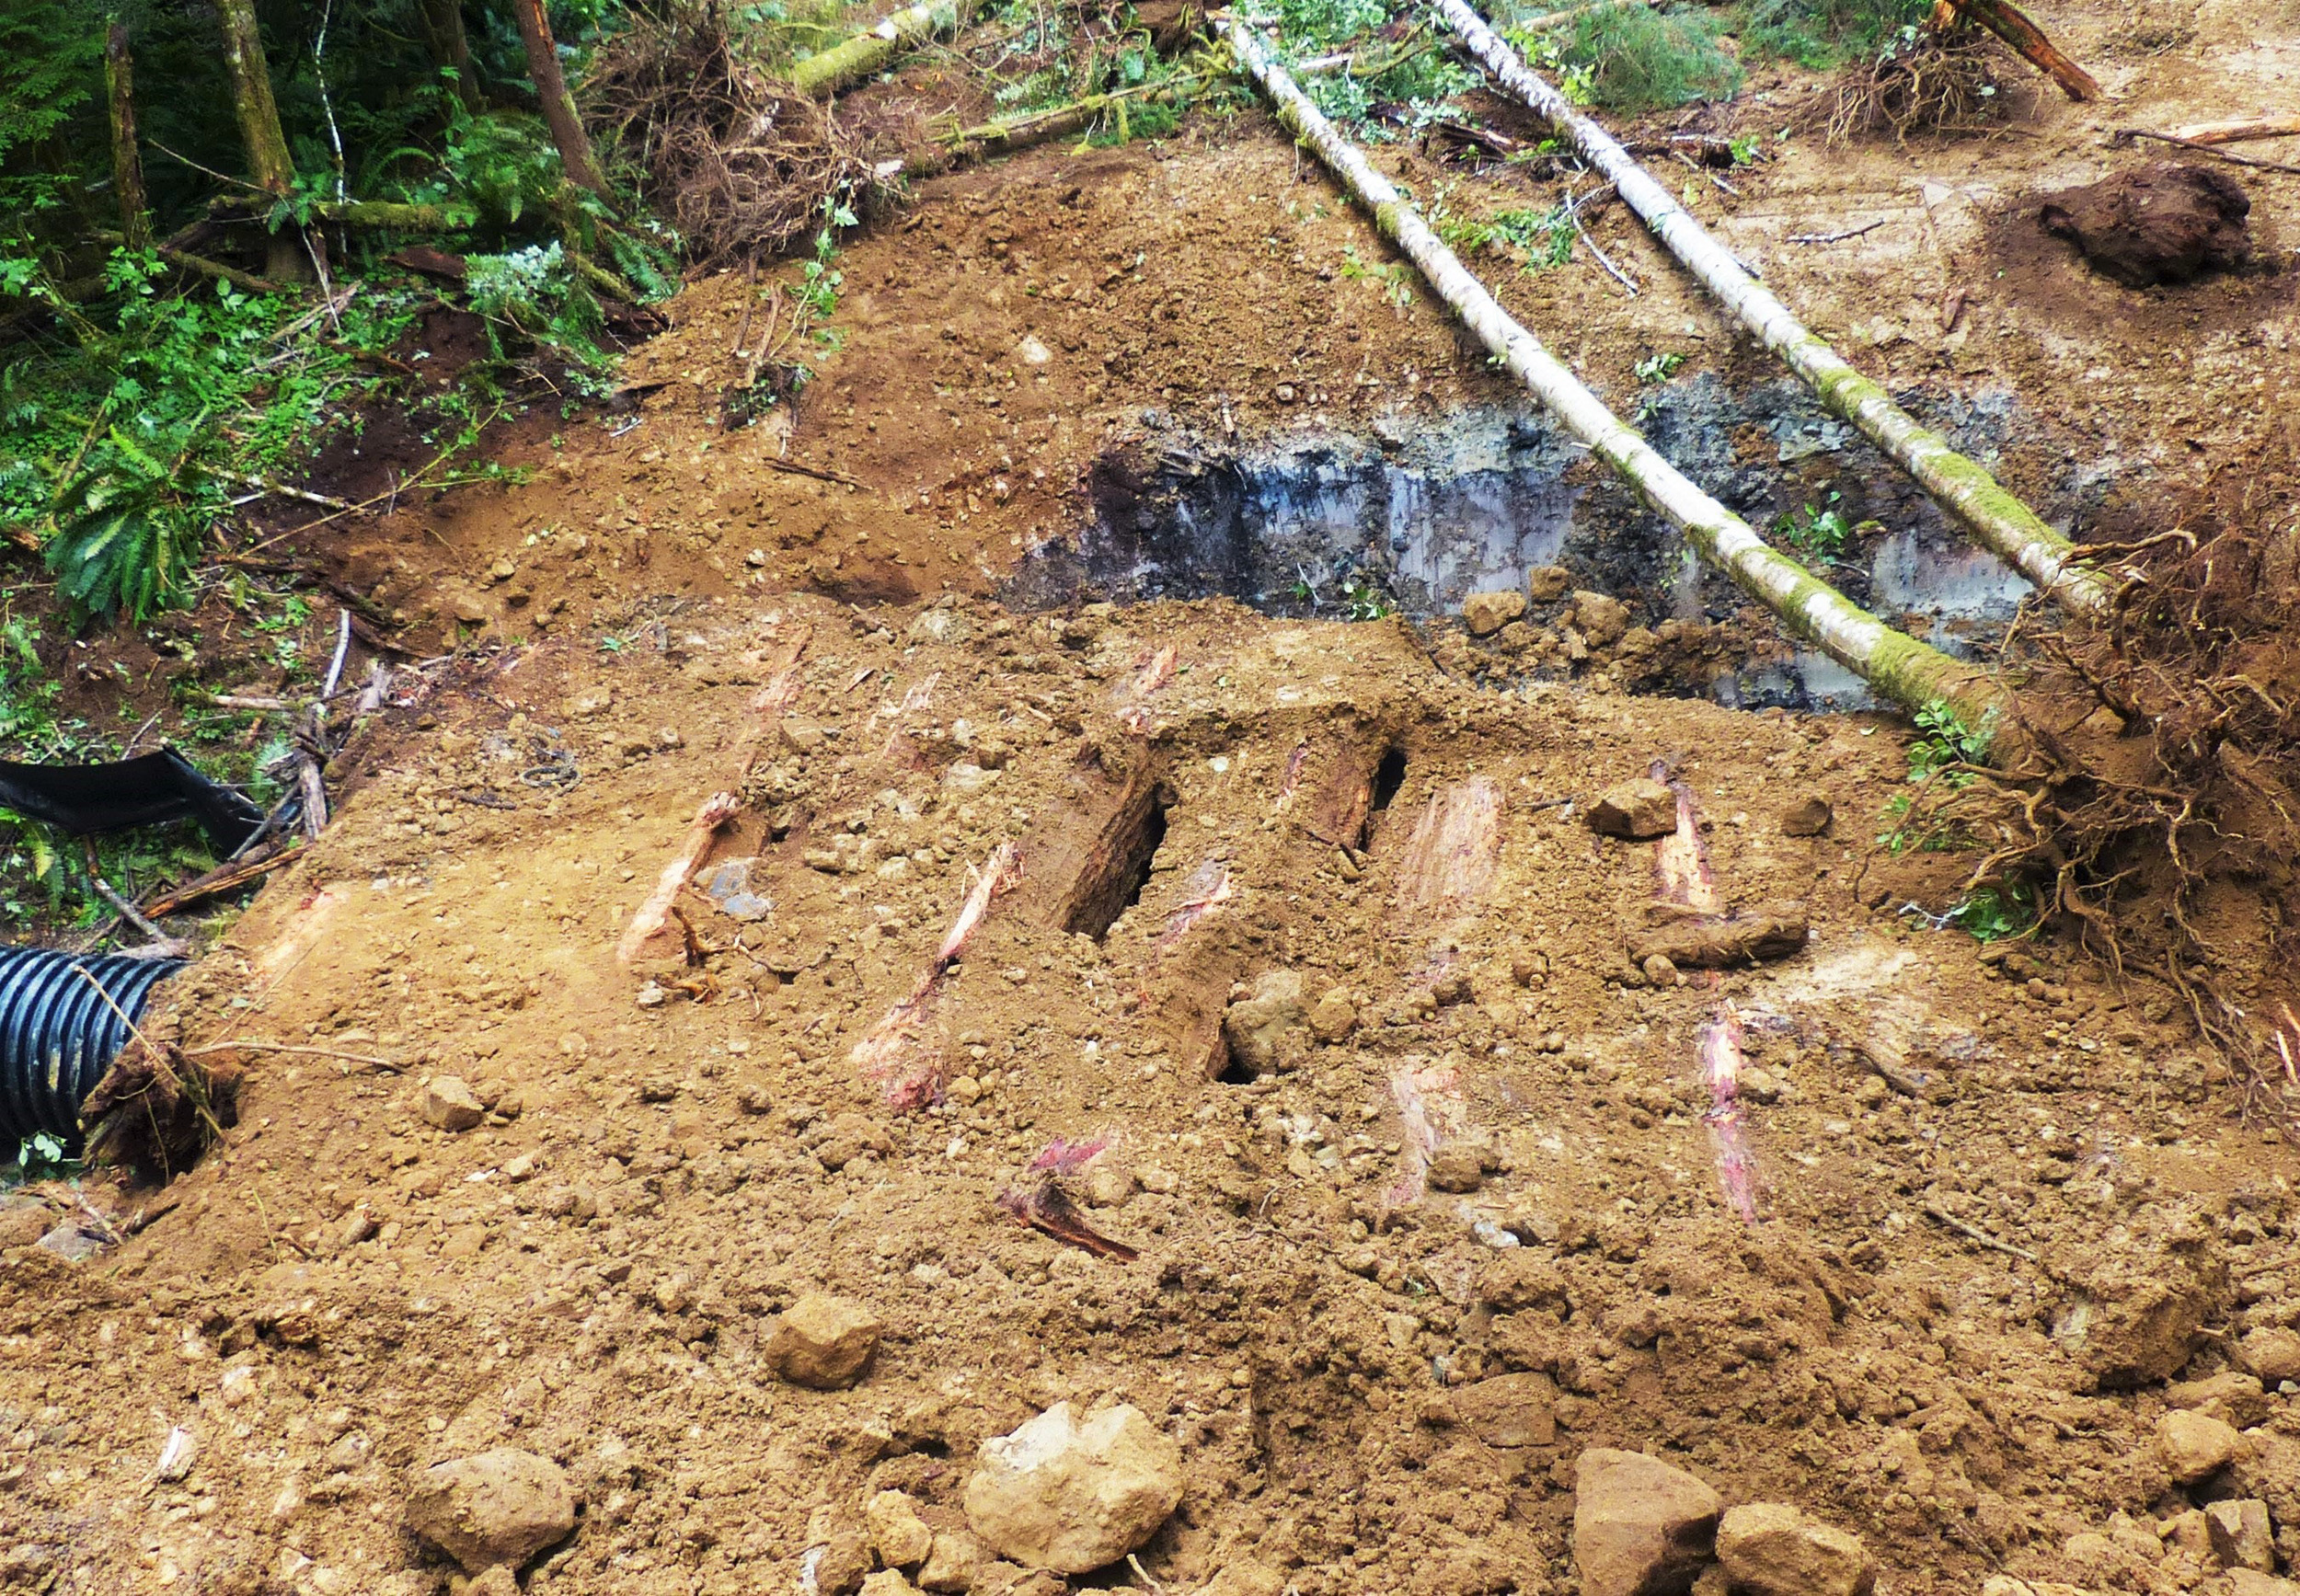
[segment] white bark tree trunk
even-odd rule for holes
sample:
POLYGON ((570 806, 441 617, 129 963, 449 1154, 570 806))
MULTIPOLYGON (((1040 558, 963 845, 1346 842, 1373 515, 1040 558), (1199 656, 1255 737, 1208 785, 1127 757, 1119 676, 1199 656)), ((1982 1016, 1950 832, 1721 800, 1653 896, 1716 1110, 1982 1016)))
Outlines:
POLYGON ((824 98, 872 74, 903 52, 942 34, 954 32, 973 20, 980 0, 922 0, 832 48, 793 64, 790 82, 802 93, 824 98))
POLYGON ((1694 547, 1792 629, 1867 681, 1883 697, 1912 711, 1940 700, 1951 705, 1969 727, 1997 723, 2005 695, 1989 674, 1889 627, 1763 541, 1743 521, 1688 480, 1619 419, 1503 308, 1379 172, 1318 111, 1250 30, 1225 20, 1218 24, 1239 63, 1273 103, 1280 121, 1317 154, 1493 355, 1535 393, 1564 426, 1631 484, 1647 505, 1684 534, 1694 547))
POLYGON ((1527 65, 1465 0, 1434 0, 1437 10, 1506 91, 1536 112, 1608 180, 1666 247, 1757 338, 1810 386, 1826 408, 1853 425, 1903 468, 1979 543, 1994 551, 2059 603, 2076 613, 2096 614, 2105 607, 2109 589, 2099 575, 2072 561, 2073 545, 1973 462, 1896 405, 1880 386, 1861 374, 1746 271, 1623 147, 1527 65))

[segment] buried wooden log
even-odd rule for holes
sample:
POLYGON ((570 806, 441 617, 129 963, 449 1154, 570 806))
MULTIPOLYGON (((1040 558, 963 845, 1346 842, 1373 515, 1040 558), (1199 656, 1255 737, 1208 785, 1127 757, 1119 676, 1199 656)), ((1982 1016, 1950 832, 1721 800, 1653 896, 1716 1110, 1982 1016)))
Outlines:
POLYGON ((1674 798, 1675 827, 1655 842, 1655 894, 1647 911, 1649 925, 1630 945, 1630 959, 1642 967, 1658 958, 1677 970, 1731 968, 1787 957, 1803 948, 1810 930, 1804 906, 1794 902, 1771 903, 1746 910, 1729 907, 1719 890, 1701 833, 1692 789, 1683 781, 1666 782, 1667 765, 1656 761, 1648 779, 1665 784, 1674 798))
POLYGON ((1729 1205, 1746 1223, 1756 1223, 1757 1165, 1744 1131, 1745 1113, 1739 1097, 1740 1077, 1743 1065, 1739 1022, 1729 1004, 1701 1029, 1698 1047, 1703 1084, 1711 1100, 1701 1118, 1711 1139, 1721 1188, 1729 1205))
POLYGON ((854 35, 834 47, 793 64, 790 82, 801 92, 815 97, 827 97, 872 75, 898 55, 941 34, 953 33, 972 21, 978 8, 978 0, 926 0, 894 13, 866 31, 854 35))
POLYGON ((2032 19, 2007 0, 1935 0, 1931 24, 1936 32, 1942 32, 1953 19, 1961 17, 1978 23, 2003 40, 2028 62, 2051 77, 2068 98, 2080 103, 2099 98, 2102 92, 2097 81, 2055 46, 2032 19))
POLYGON ((677 896, 705 859, 718 835, 742 810, 741 799, 732 792, 719 792, 707 798, 696 813, 680 848, 661 869, 657 883, 630 921, 615 949, 618 961, 627 965, 636 961, 651 938, 663 931, 677 896))
POLYGON ((937 1052, 913 1057, 913 1041, 932 1011, 950 970, 988 913, 993 900, 1014 888, 1021 877, 1020 853, 1014 843, 1002 843, 983 864, 951 926, 908 995, 897 1002, 850 1051, 850 1062, 865 1080, 881 1086, 887 1105, 897 1109, 923 1108, 940 1098, 944 1083, 943 1061, 937 1052))
POLYGON ((2300 117, 2281 118, 2196 123, 2171 129, 2171 136, 2192 146, 2208 146, 2238 142, 2300 135, 2300 117))
POLYGON ((1252 30, 1225 20, 1218 24, 1239 63, 1271 99, 1282 124, 1316 151, 1346 189, 1370 210, 1380 231, 1397 245, 1500 363, 1527 385, 1570 432, 1630 484, 1649 507, 1684 534, 1688 544, 1799 635, 1863 678, 1882 697, 1913 712, 1945 701, 1968 726, 1997 725, 2008 703, 1990 675, 1886 626, 1770 546, 1741 518, 1687 479, 1625 423, 1509 314, 1398 192, 1305 96, 1252 30))
POLYGON ((1661 243, 1755 337, 1806 384, 1826 408, 1854 426, 1902 467, 1972 539, 1992 550, 2064 607, 2089 614, 2104 610, 2109 589, 2099 577, 2076 562, 2074 545, 1938 433, 1922 424, 1803 324, 1610 135, 1525 63, 1466 0, 1437 0, 1438 10, 1501 87, 1545 120, 1614 186, 1661 243))
POLYGON ((1489 778, 1481 776, 1433 792, 1399 856, 1397 896, 1402 904, 1425 909, 1449 901, 1471 901, 1482 897, 1490 888, 1499 866, 1502 804, 1499 787, 1489 778))

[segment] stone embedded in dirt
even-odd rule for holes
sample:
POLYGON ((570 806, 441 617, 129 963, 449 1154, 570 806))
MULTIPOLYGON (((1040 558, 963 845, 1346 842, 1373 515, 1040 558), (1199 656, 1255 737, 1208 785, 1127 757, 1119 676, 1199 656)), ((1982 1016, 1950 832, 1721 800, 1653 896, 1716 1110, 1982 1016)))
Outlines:
POLYGON ((2244 1366, 2261 1381, 2272 1384, 2289 1380, 2300 1382, 2300 1330, 2262 1326, 2248 1332, 2238 1344, 2237 1355, 2244 1366))
POLYGON ((1254 984, 1248 995, 1232 1002, 1223 1018, 1223 1034, 1233 1060, 1256 1074, 1267 1074, 1278 1067, 1286 1032, 1305 1018, 1304 981, 1298 970, 1274 970, 1264 972, 1254 984))
POLYGON ((2096 183, 2054 194, 2042 205, 2038 219, 2045 231, 2073 242, 2096 270, 2131 287, 2187 281, 2211 270, 2238 269, 2248 261, 2251 248, 2246 230, 2250 202, 2243 185, 2223 168, 2167 163, 2120 173, 2096 183))
POLYGON ((2199 1381, 2178 1383, 2168 1387, 2164 1395, 2168 1408, 2197 1410, 2223 1419, 2242 1430, 2264 1420, 2271 1410, 2271 1401, 2259 1376, 2232 1369, 2199 1381))
POLYGON ((912 1596, 918 1590, 903 1572, 890 1568, 874 1572, 865 1577, 859 1588, 859 1596, 912 1596))
POLYGON ((408 1525, 418 1536, 447 1552, 468 1571, 476 1573, 497 1564, 519 1565, 573 1530, 576 1499, 567 1476, 558 1464, 531 1452, 500 1448, 418 1470, 412 1478, 405 1513, 408 1525))
POLYGON ((823 1596, 851 1596, 860 1590, 875 1565, 867 1536, 848 1531, 829 1536, 819 1547, 810 1549, 808 1556, 812 1559, 813 1586, 823 1596))
POLYGON ((1547 1373, 1519 1372, 1494 1376, 1458 1387, 1449 1394, 1456 1423, 1488 1446, 1508 1449, 1552 1444, 1556 1437, 1556 1384, 1547 1373))
POLYGON ((1668 786, 1649 777, 1641 777, 1616 785, 1600 796, 1588 813, 1589 825, 1602 834, 1631 841, 1646 841, 1673 832, 1676 824, 1676 799, 1668 786))
POLYGON ((2224 1577, 2225 1583, 2225 1596, 2300 1596, 2300 1583, 2246 1568, 2228 1569, 2224 1577))
POLYGON ((887 1490, 877 1493, 866 1507, 864 1524, 880 1561, 889 1567, 906 1567, 923 1563, 928 1556, 934 1539, 933 1532, 919 1514, 916 1501, 903 1491, 887 1490))
POLYGON ((2160 1418, 2156 1431, 2158 1449, 2172 1481, 2179 1486, 2193 1485, 2215 1473, 2230 1462, 2241 1442, 2239 1433, 2224 1420, 2196 1411, 2174 1411, 2160 1418))
POLYGON ((964 1592, 972 1590, 983 1559, 981 1545, 972 1534, 957 1531, 942 1531, 934 1534, 929 1553, 915 1579, 920 1589, 931 1592, 964 1592))
POLYGON ((1737 1506, 1725 1512, 1717 1530, 1716 1555, 1732 1586, 1754 1596, 1868 1596, 1875 1583, 1875 1566, 1862 1542, 1851 1533, 1811 1518, 1789 1504, 1759 1503, 1737 1506))
POLYGON ((1356 1005, 1351 993, 1337 986, 1326 992, 1311 1008, 1306 1017, 1311 1032, 1321 1043, 1335 1044, 1346 1039, 1355 1028, 1358 1022, 1356 1005))
POLYGON ((2179 1372, 2204 1339, 2204 1328, 2223 1309, 2228 1272, 2213 1239, 2187 1234, 2168 1245, 2102 1263, 2085 1283, 2081 1294, 2055 1320, 2053 1335, 2070 1346, 2100 1390, 2127 1390, 2170 1379, 2179 1372))
POLYGON ((1198 1596, 1282 1596, 1288 1583, 1285 1575, 1278 1569, 1259 1562, 1241 1562, 1225 1565, 1200 1592, 1198 1596))
POLYGON ((1533 603, 1550 603, 1563 596, 1570 586, 1571 574, 1565 567, 1553 565, 1533 568, 1528 574, 1527 584, 1528 595, 1533 603))
POLYGON ((2212 1550, 2224 1568, 2248 1568, 2265 1573, 2274 1572, 2275 1552, 2273 1531, 2267 1505, 2255 1498, 2217 1501, 2202 1509, 2212 1550))
POLYGON ((1524 614, 1528 607, 1527 593, 1515 590, 1472 592, 1463 600, 1462 619, 1470 635, 1481 637, 1490 636, 1524 614))
POLYGON ((1000 1556, 1021 1565, 1064 1574, 1080 1574, 1103 1567, 1136 1549, 1155 1534, 1180 1500, 1184 1486, 1180 1448, 1139 1409, 1121 1404, 1078 1422, 1064 1401, 1005 1436, 990 1438, 981 1445, 978 1467, 966 1483, 964 1501, 969 1521, 983 1542, 1000 1556))
POLYGON ((1428 1183, 1434 1189, 1453 1194, 1478 1191, 1484 1178, 1483 1162, 1478 1147, 1455 1141, 1442 1145, 1430 1157, 1427 1173, 1428 1183))
POLYGON ((1122 1163, 1107 1155, 1097 1158, 1085 1174, 1085 1194, 1090 1206, 1097 1208, 1115 1208, 1122 1206, 1133 1198, 1138 1188, 1138 1183, 1131 1169, 1122 1163))
POLYGON ((1573 1555, 1580 1573, 1582 1596, 1683 1596, 1711 1554, 1723 1502, 1717 1493, 1697 1477, 1644 1453, 1589 1447, 1577 1459, 1573 1555))
POLYGON ((1592 648, 1607 648, 1621 639, 1628 627, 1629 613, 1625 603, 1606 594, 1582 590, 1573 593, 1573 614, 1575 624, 1592 648))
POLYGON ((881 1323, 868 1308, 852 1300, 809 1292, 783 1312, 761 1349, 762 1359, 778 1377, 789 1383, 817 1389, 834 1389, 855 1384, 876 1349, 881 1323))
POLYGON ((426 1122, 445 1131, 461 1132, 483 1123, 487 1109, 468 1085, 459 1076, 446 1075, 432 1077, 425 1084, 420 1109, 426 1122))
POLYGON ((1832 822, 1834 813, 1828 801, 1817 795, 1808 795, 1790 803, 1781 813, 1779 823, 1782 833, 1791 836, 1814 836, 1823 833, 1832 822))

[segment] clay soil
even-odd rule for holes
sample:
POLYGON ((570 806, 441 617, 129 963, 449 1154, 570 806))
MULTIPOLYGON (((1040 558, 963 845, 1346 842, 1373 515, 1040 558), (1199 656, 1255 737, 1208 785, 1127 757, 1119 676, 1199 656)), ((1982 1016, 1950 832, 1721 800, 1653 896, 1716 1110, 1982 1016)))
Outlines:
MULTIPOLYGON (((2049 940, 1988 947, 1936 924, 1961 860, 1876 849, 1907 734, 1885 718, 1755 713, 1619 692, 1604 652, 1575 680, 1534 681, 1453 624, 1272 620, 1225 601, 1029 614, 995 597, 1016 564, 1089 515, 1098 464, 1173 435, 1248 442, 1507 399, 1445 318, 1351 266, 1387 259, 1367 227, 1259 112, 1200 116, 1163 145, 1045 150, 936 179, 843 255, 845 337, 788 423, 727 424, 744 280, 697 282, 628 365, 616 414, 529 418, 501 445, 522 483, 463 489, 289 545, 388 613, 412 656, 464 646, 449 663, 408 672, 337 766, 339 817, 172 991, 162 1026, 189 1045, 241 1042, 240 1121, 197 1167, 159 1187, 90 1184, 119 1240, 78 1264, 24 1245, 58 1214, 0 1213, 0 1576, 54 1591, 439 1592, 452 1570, 403 1527, 409 1468, 506 1444, 561 1461, 582 1495, 578 1530, 525 1574, 529 1592, 743 1593, 799 1590, 808 1550, 857 1532, 874 1491, 904 1488, 951 1528, 976 1445, 1055 1401, 1134 1403, 1183 1443, 1185 1500, 1132 1570, 1081 1581, 1192 1590, 1258 1564, 1300 1592, 1571 1592, 1572 1459, 1591 1444, 1652 1450, 1744 1500, 1789 1500, 1864 1537, 1889 1592, 1967 1592, 1998 1571, 2138 1592, 2209 1588, 2201 1563, 2161 1556, 2154 1521, 2181 1505, 2150 1439, 2179 1383, 2229 1371, 2247 1330, 2300 1324, 2291 1145, 2255 1121, 2157 987, 2117 983, 2049 940), (1662 759, 1688 787, 1726 900, 1802 905, 1811 940, 1780 962, 1653 983, 1631 959, 1655 892, 1654 846, 1593 834, 1590 801, 1662 759), (776 1383, 757 1357, 768 1316, 812 1290, 868 1303, 886 1333, 861 1384, 826 1394, 776 1383), (1730 1011, 1743 1033, 1757 1221, 1727 1201, 1697 1043, 1730 1011), (1123 1262, 1021 1224, 1002 1203, 1053 1142, 1108 1144, 1065 1188, 1123 1262), (635 916, 715 793, 736 798, 663 933, 626 947, 635 916), (1015 867, 957 963, 913 1000, 982 871, 1015 867), (426 1122, 427 1082, 468 1082, 491 1112, 459 1133, 426 1122), (1261 1052, 1225 1036, 1225 1008, 1285 990, 1261 1052), (704 888, 731 860, 765 906, 733 917, 704 888), (155 1466, 177 1426, 199 1446, 181 1478, 155 1466), (1835 817, 1819 836, 1783 823, 1816 796, 1835 817), (1424 1126, 1443 1151, 1441 1190, 1418 1178, 1424 1126)), ((2294 314, 2288 270, 2135 292, 2096 278, 2034 225, 2032 197, 2150 157, 2101 148, 2099 110, 2040 100, 1992 140, 1825 149, 1813 132, 1697 201, 1778 289, 1895 383, 1953 397, 2008 389, 2058 430, 2007 452, 2015 487, 2085 458, 2133 516, 2217 472, 2289 482, 2294 314), (1835 247, 1784 243, 1883 216, 1887 225, 1835 247)), ((1633 303, 1583 261, 1503 289, 1600 389, 1633 408, 1635 361, 1666 344, 1732 383, 1772 375, 1616 211, 1596 230, 1646 291, 1633 303)), ((2050 18, 2139 125, 2244 113, 2300 67, 2265 7, 2188 9, 2175 52, 2140 54, 2123 6, 2050 18)), ((2221 1492, 2269 1500, 2285 1567, 2300 1567, 2300 1399, 2271 1387, 2225 1408, 2253 1437, 2221 1492)), ((2289 257, 2294 180, 2249 174, 2256 252, 2289 257)), ((1814 91, 1785 82, 1711 122, 1771 132, 1814 91)), ((1056 1591, 1060 1580, 995 1568, 975 1588, 1056 1591)), ((1384 152, 1425 193, 1443 174, 1405 148, 1384 152)), ((1506 172, 1461 189, 1528 202, 1506 172)))

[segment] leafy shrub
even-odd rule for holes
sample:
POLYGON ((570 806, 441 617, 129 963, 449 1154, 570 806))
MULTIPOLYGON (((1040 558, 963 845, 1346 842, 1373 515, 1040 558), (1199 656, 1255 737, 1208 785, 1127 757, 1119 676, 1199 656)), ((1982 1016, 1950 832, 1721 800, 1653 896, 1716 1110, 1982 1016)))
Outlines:
POLYGON ((1660 11, 1642 5, 1613 7, 1582 15, 1560 52, 1566 63, 1586 69, 1592 104, 1631 112, 1673 107, 1701 99, 1730 98, 1741 84, 1741 69, 1720 46, 1715 27, 1704 13, 1687 10, 1660 11))
POLYGON ((1744 52, 1755 59, 1787 59, 1811 70, 1823 70, 1880 52, 1895 38, 1901 29, 1922 21, 1930 10, 1930 0, 1747 0, 1739 33, 1744 52))

